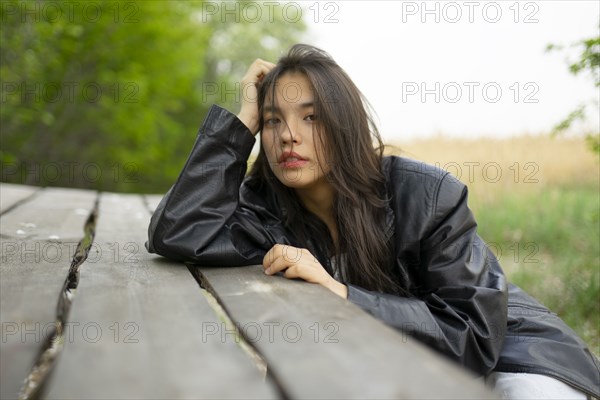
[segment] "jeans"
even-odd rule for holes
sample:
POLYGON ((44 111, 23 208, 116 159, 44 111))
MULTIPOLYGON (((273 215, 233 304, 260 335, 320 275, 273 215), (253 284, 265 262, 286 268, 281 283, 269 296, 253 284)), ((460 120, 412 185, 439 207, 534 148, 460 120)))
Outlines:
POLYGON ((568 385, 557 379, 547 376, 539 374, 498 372, 493 372, 485 378, 485 383, 497 392, 503 400, 528 400, 539 399, 547 400, 551 399, 562 400, 587 400, 588 396, 584 393, 568 385))

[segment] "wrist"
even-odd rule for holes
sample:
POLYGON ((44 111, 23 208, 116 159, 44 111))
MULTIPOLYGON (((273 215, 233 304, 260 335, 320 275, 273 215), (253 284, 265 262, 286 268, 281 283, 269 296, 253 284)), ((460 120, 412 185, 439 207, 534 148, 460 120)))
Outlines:
POLYGON ((250 131, 254 136, 257 133, 259 128, 258 119, 254 117, 248 115, 242 112, 240 112, 237 116, 237 117, 250 131))
POLYGON ((347 299, 348 295, 348 289, 346 285, 339 282, 332 278, 331 279, 326 287, 333 292, 339 296, 345 299, 347 299))

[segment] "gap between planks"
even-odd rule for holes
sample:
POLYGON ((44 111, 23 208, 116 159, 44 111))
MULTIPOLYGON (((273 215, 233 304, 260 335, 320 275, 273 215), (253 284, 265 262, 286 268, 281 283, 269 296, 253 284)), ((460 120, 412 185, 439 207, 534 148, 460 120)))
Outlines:
MULTIPOLYGON (((94 205, 83 227, 84 236, 78 244, 72 259, 70 267, 58 299, 56 310, 56 329, 44 343, 40 350, 38 358, 34 363, 19 392, 18 396, 19 400, 38 398, 43 391, 46 382, 64 346, 63 328, 68 322, 69 313, 79 281, 79 268, 86 260, 95 236, 95 228, 98 216, 98 209, 100 194, 97 193, 94 205)), ((34 196, 38 191, 27 198, 34 196)))
POLYGON ((264 379, 267 373, 277 390, 281 399, 288 399, 291 397, 286 392, 283 386, 273 370, 269 369, 267 363, 261 355, 257 348, 252 345, 250 340, 244 335, 244 331, 239 329, 230 316, 231 315, 227 310, 223 303, 219 299, 218 295, 214 289, 198 268, 192 264, 186 264, 188 269, 199 285, 208 303, 218 317, 226 326, 227 332, 234 332, 236 344, 249 356, 261 373, 264 379))

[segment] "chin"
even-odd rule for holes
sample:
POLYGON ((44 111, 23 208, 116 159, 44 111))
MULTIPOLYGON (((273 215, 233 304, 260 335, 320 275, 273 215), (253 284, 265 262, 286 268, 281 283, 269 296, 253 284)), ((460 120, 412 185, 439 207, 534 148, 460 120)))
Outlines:
POLYGON ((310 186, 310 183, 299 181, 295 181, 285 180, 279 179, 280 182, 285 186, 289 188, 296 189, 302 189, 306 188, 310 186))

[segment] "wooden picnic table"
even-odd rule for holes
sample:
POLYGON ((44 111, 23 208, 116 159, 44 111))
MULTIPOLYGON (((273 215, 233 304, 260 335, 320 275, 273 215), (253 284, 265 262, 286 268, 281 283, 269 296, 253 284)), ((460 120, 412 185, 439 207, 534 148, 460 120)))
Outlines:
POLYGON ((58 188, 42 188, 1 183, 0 188, 1 261, 0 314, 2 329, 0 348, 0 397, 6 399, 33 397, 55 399, 299 398, 433 398, 474 399, 497 398, 481 382, 463 370, 399 331, 394 330, 347 301, 318 285, 263 274, 261 266, 215 268, 186 265, 148 254, 144 247, 149 219, 161 196, 120 194, 58 188))

